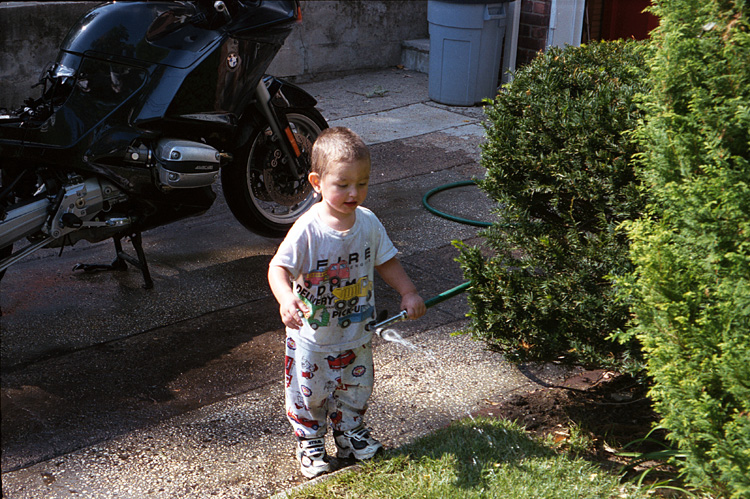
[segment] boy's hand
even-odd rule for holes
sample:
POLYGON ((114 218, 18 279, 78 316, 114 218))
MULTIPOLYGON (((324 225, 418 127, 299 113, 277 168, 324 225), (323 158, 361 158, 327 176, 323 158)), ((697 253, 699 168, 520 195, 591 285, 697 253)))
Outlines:
POLYGON ((309 311, 303 300, 292 294, 289 297, 284 299, 280 305, 280 313, 282 321, 285 325, 291 329, 301 329, 303 322, 300 312, 306 317, 309 313, 309 311))
POLYGON ((423 300, 419 295, 416 288, 408 276, 397 258, 395 257, 382 264, 375 267, 382 278, 392 287, 401 294, 401 310, 406 310, 409 319, 415 319, 420 317, 426 313, 426 307, 423 300))
POLYGON ((401 305, 401 310, 406 310, 409 319, 416 319, 422 316, 426 313, 426 307, 423 300, 417 292, 411 292, 402 296, 401 305))
POLYGON ((269 267, 268 278, 271 289, 276 299, 280 306, 280 315, 283 323, 291 329, 298 329, 302 327, 303 323, 300 312, 306 316, 311 312, 301 298, 292 291, 291 280, 291 275, 288 270, 282 267, 271 265, 269 267))

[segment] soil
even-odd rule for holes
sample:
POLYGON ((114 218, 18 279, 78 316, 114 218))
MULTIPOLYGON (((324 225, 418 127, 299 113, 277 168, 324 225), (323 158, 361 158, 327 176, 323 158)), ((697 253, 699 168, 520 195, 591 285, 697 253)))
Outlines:
MULTIPOLYGON (((541 437, 552 435, 555 443, 563 450, 571 434, 571 429, 576 427, 591 439, 591 444, 584 452, 582 457, 616 473, 629 463, 628 459, 617 455, 623 452, 651 452, 663 449, 664 433, 651 431, 658 419, 647 396, 648 387, 629 376, 602 370, 583 370, 568 379, 560 386, 549 386, 527 394, 513 396, 504 400, 488 401, 488 405, 475 415, 504 418, 517 422, 532 434, 541 437), (650 440, 646 443, 634 443, 648 435, 650 440)), ((652 478, 672 478, 674 470, 665 466, 660 466, 648 475, 652 478)), ((647 462, 627 474, 632 476, 659 463, 647 462)))

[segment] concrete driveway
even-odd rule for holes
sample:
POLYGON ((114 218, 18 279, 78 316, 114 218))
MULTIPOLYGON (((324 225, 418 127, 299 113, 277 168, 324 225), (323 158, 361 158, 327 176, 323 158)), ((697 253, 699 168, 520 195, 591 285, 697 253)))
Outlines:
MULTIPOLYGON (((266 497, 305 481, 293 457, 294 440, 283 409, 283 335, 276 305, 266 282, 266 267, 280 240, 250 234, 232 217, 220 196, 208 214, 145 233, 144 246, 156 286, 144 291, 139 271, 87 274, 70 271, 76 262, 109 262, 115 257, 111 243, 84 244, 63 251, 45 250, 10 268, 2 282, 0 331, 2 363, 2 492, 4 498, 143 498, 266 497)), ((480 108, 451 108, 428 101, 426 74, 392 69, 302 85, 319 100, 319 108, 331 125, 347 125, 362 135, 372 148, 373 182, 366 205, 380 217, 400 251, 400 259, 426 299, 464 281, 451 240, 481 243, 475 227, 459 224, 431 215, 421 204, 422 195, 433 187, 483 175, 479 159, 483 115, 480 108)), ((431 308, 423 319, 398 324, 394 328, 413 344, 406 346, 375 339, 376 388, 366 420, 387 447, 398 446, 510 394, 538 388, 537 382, 556 382, 566 373, 545 365, 522 372, 466 336, 453 336, 466 325, 467 304, 464 294, 431 308)), ((467 218, 492 221, 492 203, 474 186, 437 194, 431 202, 438 209, 467 218)), ((378 282, 379 307, 397 313, 398 296, 378 282)))

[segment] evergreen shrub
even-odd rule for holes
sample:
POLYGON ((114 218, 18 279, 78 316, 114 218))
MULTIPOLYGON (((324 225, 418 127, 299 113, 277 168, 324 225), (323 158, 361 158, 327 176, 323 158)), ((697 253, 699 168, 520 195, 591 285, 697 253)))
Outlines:
POLYGON ((638 174, 650 195, 649 216, 628 225, 635 272, 624 292, 633 299, 634 325, 628 332, 642 340, 648 373, 655 380, 650 395, 672 439, 688 456, 684 467, 693 484, 709 488, 717 497, 750 498, 750 26, 746 0, 655 0, 654 11, 661 18, 658 30, 652 36, 654 50, 648 58, 654 89, 646 102, 648 120, 639 132, 645 153, 638 174))
POLYGON ((572 361, 600 362, 621 357, 629 348, 610 339, 610 334, 627 324, 628 305, 616 301, 609 276, 632 272, 626 237, 617 230, 618 225, 639 215, 644 203, 636 187, 632 158, 638 149, 630 134, 643 114, 635 96, 646 89, 646 73, 643 55, 645 47, 638 42, 597 42, 579 47, 551 48, 516 73, 514 79, 485 109, 487 139, 482 149, 482 164, 486 169, 486 178, 478 183, 497 203, 498 222, 484 232, 486 250, 461 245, 460 261, 467 277, 474 281, 468 297, 471 308, 471 332, 515 360, 544 360, 565 356, 572 361), (485 257, 487 247, 492 256, 485 257))

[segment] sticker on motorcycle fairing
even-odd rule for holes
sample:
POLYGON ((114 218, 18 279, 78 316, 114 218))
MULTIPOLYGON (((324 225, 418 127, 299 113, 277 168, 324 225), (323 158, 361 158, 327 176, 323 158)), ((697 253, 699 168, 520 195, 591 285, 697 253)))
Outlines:
POLYGON ((227 65, 230 71, 235 70, 237 69, 241 62, 241 60, 240 56, 236 53, 232 52, 227 57, 227 65))

